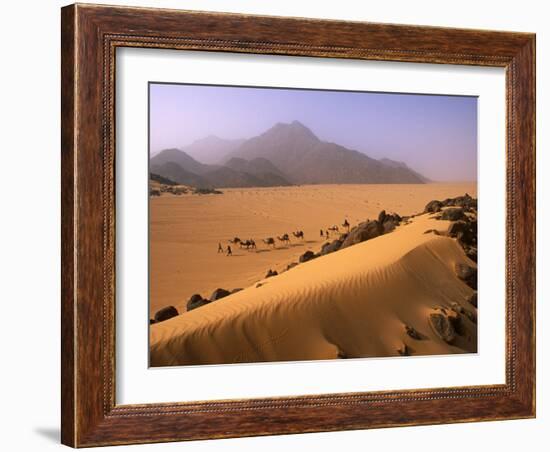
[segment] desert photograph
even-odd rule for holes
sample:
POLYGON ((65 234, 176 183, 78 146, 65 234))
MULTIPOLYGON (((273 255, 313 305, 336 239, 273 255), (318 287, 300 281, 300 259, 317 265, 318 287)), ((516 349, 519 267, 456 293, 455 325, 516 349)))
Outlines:
POLYGON ((149 83, 149 363, 151 367, 317 360, 383 358, 405 359, 416 356, 478 353, 477 250, 477 97, 281 88, 149 83))

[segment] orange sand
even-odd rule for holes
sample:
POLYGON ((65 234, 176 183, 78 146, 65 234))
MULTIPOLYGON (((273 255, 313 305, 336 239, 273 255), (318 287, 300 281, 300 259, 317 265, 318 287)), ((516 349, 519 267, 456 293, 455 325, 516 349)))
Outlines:
POLYGON ((190 195, 176 196, 168 194, 150 199, 150 315, 167 305, 175 305, 180 312, 184 312, 186 302, 192 294, 199 293, 207 299, 216 288, 230 289, 250 286, 264 277, 269 269, 280 271, 308 250, 317 252, 325 241, 318 232, 335 224, 340 226, 346 218, 352 226, 368 218, 376 218, 381 210, 407 215, 422 211, 426 203, 433 199, 441 199, 463 195, 466 191, 475 197, 476 183, 455 183, 451 184, 390 185, 316 185, 292 187, 224 189, 224 195, 190 195), (249 252, 232 245, 234 254, 231 258, 217 252, 218 242, 225 248, 229 239, 237 236, 244 240, 254 238, 258 247, 257 252, 249 252), (280 236, 287 232, 292 240, 290 246, 283 246, 279 241, 275 250, 262 243, 261 238, 280 236), (293 238, 291 231, 304 230, 305 241, 293 238))
MULTIPOLYGON (((450 345, 438 338, 430 328, 427 319, 434 306, 450 306, 454 301, 470 311, 476 311, 466 301, 473 291, 455 276, 454 267, 457 263, 474 264, 466 258, 461 248, 454 239, 424 232, 430 228, 445 232, 450 222, 432 219, 429 215, 422 215, 393 232, 300 265, 275 277, 261 281, 261 286, 252 285, 240 292, 150 327, 150 362, 152 366, 273 361, 286 361, 336 358, 339 352, 351 357, 398 356, 397 350, 406 343, 413 355, 475 352, 477 348, 476 325, 466 324, 467 333, 450 345), (423 336, 422 340, 411 339, 405 332, 404 324, 412 326, 423 336)), ((424 204, 431 199, 476 192, 461 187, 444 195, 422 190, 418 187, 386 186, 386 193, 377 188, 379 196, 386 196, 385 208, 407 214, 421 207, 393 208, 389 200, 397 201, 398 194, 411 193, 410 205, 424 204)), ((220 261, 235 261, 247 257, 244 250, 242 258, 219 257, 220 261)), ((317 197, 316 187, 299 187, 317 197)), ((320 243, 301 246, 300 253, 308 246, 318 250, 320 243)), ((318 215, 317 209, 310 209, 312 218, 318 215)), ((362 186, 362 193, 368 192, 370 187, 362 186)), ((334 187, 329 196, 341 187, 334 187)), ((295 251, 289 248, 280 254, 295 251)), ((342 187, 350 192, 352 187, 342 187)), ((333 204, 332 209, 342 208, 333 204)))

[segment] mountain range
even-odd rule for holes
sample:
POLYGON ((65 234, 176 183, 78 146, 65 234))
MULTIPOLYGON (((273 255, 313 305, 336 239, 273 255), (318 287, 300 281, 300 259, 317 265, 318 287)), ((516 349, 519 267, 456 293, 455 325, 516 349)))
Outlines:
POLYGON ((183 149, 165 149, 150 159, 150 172, 179 183, 199 187, 248 187, 285 186, 297 184, 340 184, 363 183, 427 183, 428 179, 411 169, 404 163, 385 158, 377 160, 357 151, 348 149, 338 144, 322 141, 309 129, 298 121, 290 123, 279 123, 262 134, 247 140, 225 140, 211 136, 195 142, 183 149))

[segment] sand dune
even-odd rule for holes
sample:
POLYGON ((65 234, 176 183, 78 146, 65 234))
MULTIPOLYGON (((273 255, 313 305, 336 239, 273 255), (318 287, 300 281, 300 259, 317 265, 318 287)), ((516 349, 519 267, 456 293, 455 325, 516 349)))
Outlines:
POLYGON ((389 185, 319 185, 263 188, 223 189, 223 195, 191 195, 175 196, 167 194, 150 199, 150 315, 169 304, 184 313, 186 302, 196 292, 207 298, 218 287, 229 289, 251 286, 264 277, 269 269, 281 272, 290 262, 297 261, 299 256, 309 250, 317 252, 325 241, 318 231, 334 224, 341 225, 346 218, 352 226, 369 218, 376 218, 381 210, 407 215, 422 211, 429 201, 462 195, 466 192, 475 195, 476 183, 447 183, 443 184, 389 185), (233 247, 234 255, 230 258, 216 252, 219 241, 225 247, 234 236, 244 239, 253 238, 259 245, 256 253, 233 247), (260 239, 303 229, 305 241, 293 239, 289 247, 278 243, 276 249, 265 246, 260 239))
POLYGON ((393 232, 302 264, 277 276, 261 281, 259 288, 254 285, 213 303, 151 326, 150 331, 150 362, 151 366, 302 360, 363 357, 396 356, 405 343, 413 355, 475 352, 477 348, 477 326, 466 319, 463 334, 450 345, 439 338, 430 327, 427 319, 436 306, 450 307, 453 302, 476 314, 476 310, 465 301, 474 291, 455 276, 455 264, 462 263, 474 266, 454 239, 426 232, 429 228, 445 232, 450 223, 432 218, 427 214, 414 218, 410 224, 402 224, 393 232), (420 335, 421 339, 414 339, 405 332, 405 324, 413 327, 420 335))

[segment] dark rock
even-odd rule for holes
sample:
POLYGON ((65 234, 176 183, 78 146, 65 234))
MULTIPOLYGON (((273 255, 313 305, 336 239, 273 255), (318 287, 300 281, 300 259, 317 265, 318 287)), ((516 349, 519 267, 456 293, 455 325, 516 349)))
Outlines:
POLYGON ((477 269, 465 264, 460 263, 455 265, 455 272, 458 278, 465 282, 468 286, 477 291, 477 269))
POLYGON ((473 261, 477 263, 477 247, 470 247, 465 250, 465 252, 467 257, 473 261))
POLYGON ((466 310, 465 309, 463 315, 469 319, 472 323, 477 324, 477 315, 473 312, 466 310))
POLYGON ((325 255, 336 251, 339 250, 343 242, 342 240, 337 239, 330 243, 325 243, 322 247, 320 254, 325 255))
POLYGON ((377 237, 383 233, 383 229, 378 221, 374 220, 375 221, 368 221, 360 224, 351 230, 346 239, 342 242, 341 248, 345 248, 371 239, 377 237))
POLYGON ((477 308, 478 307, 477 292, 474 292, 468 299, 467 301, 473 306, 477 308))
POLYGON ((403 344, 401 348, 397 350, 398 354, 402 356, 409 356, 411 355, 411 351, 409 347, 407 345, 403 343, 403 344))
POLYGON ((317 255, 312 251, 309 250, 300 256, 299 261, 301 263, 303 263, 311 260, 317 257, 317 255))
MULTIPOLYGON (((393 231, 400 223, 402 221, 402 217, 396 213, 388 214, 386 214, 383 210, 384 216, 383 222, 379 220, 379 222, 382 226, 382 234, 388 233, 393 231)), ((381 212, 380 216, 383 213, 381 212)))
POLYGON ((456 221, 461 220, 465 218, 464 209, 460 207, 451 207, 453 208, 448 208, 442 211, 440 218, 442 220, 456 221))
POLYGON ((467 331, 462 318, 461 315, 457 314, 456 315, 450 316, 448 318, 456 334, 462 336, 467 333, 465 332, 467 331))
POLYGON ((178 313, 177 309, 173 306, 168 306, 163 308, 155 313, 154 320, 157 322, 161 322, 169 319, 178 315, 178 313))
POLYGON ((443 205, 440 201, 436 200, 431 200, 425 207, 424 212, 427 213, 435 213, 440 211, 443 205))
POLYGON ((210 301, 210 300, 203 299, 201 295, 199 294, 193 294, 187 302, 187 311, 190 311, 199 307, 201 307, 211 302, 210 301))
POLYGON ((224 289, 218 288, 212 294, 210 298, 212 302, 213 301, 218 300, 227 296, 230 295, 230 292, 224 289))
POLYGON ((230 291, 232 292, 229 293, 233 294, 243 290, 243 288, 236 288, 230 291))
POLYGON ((423 234, 427 234, 432 233, 436 235, 441 235, 438 230, 432 229, 428 229, 430 230, 426 230, 423 234))
POLYGON ((387 211, 383 210, 379 213, 378 220, 378 222, 381 224, 383 224, 386 218, 386 212, 387 211))
POLYGON ((193 294, 188 301, 188 303, 195 303, 203 299, 201 295, 199 294, 193 294))
POLYGON ((383 227, 383 234, 385 234, 391 232, 397 227, 398 223, 397 223, 391 219, 386 219, 383 224, 382 229, 383 227))
POLYGON ((449 205, 452 205, 466 208, 471 209, 477 209, 477 199, 473 198, 467 193, 463 196, 461 196, 451 199, 449 205))
POLYGON ((416 340, 421 340, 422 338, 422 337, 418 331, 417 331, 412 327, 408 325, 405 325, 405 329, 407 334, 412 338, 416 340))
POLYGON ((338 349, 337 356, 338 359, 348 359, 349 357, 349 355, 345 353, 345 352, 340 349, 338 349))
POLYGON ((451 322, 447 316, 441 313, 432 313, 429 317, 429 323, 434 332, 439 338, 448 343, 450 343, 456 338, 456 333, 453 326, 451 322))
POLYGON ((465 309, 459 304, 455 302, 454 301, 451 305, 451 310, 458 314, 463 314, 465 311, 465 309))
POLYGON ((152 324, 159 323, 154 319, 150 319, 149 323, 150 325, 152 324))
POLYGON ((477 221, 470 221, 460 220, 450 224, 447 233, 450 237, 456 238, 463 247, 464 248, 467 246, 475 246, 477 243, 477 221))
POLYGON ((466 221, 460 220, 454 222, 450 224, 447 231, 447 235, 451 237, 457 237, 459 233, 460 234, 465 232, 468 231, 469 227, 468 223, 466 221))
POLYGON ((297 262, 293 262, 289 264, 288 264, 286 268, 286 270, 289 270, 293 268, 299 264, 297 262))
POLYGON ((278 274, 278 272, 270 269, 269 270, 266 275, 265 278, 274 277, 272 276, 277 276, 278 274))

